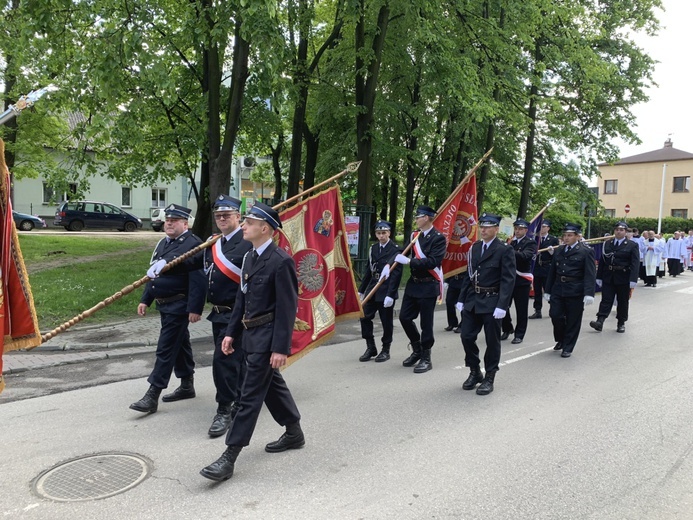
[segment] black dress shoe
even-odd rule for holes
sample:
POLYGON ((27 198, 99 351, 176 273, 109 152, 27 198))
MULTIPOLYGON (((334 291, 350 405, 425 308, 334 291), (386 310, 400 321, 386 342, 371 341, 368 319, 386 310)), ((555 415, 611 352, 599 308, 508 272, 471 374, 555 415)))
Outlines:
POLYGON ((272 453, 282 452, 291 449, 299 449, 304 447, 305 443, 304 433, 300 432, 295 434, 284 433, 278 440, 267 444, 264 451, 272 453))
POLYGON ((443 329, 446 331, 451 331, 456 327, 452 325, 450 325, 446 327, 443 329))
POLYGON ((571 353, 566 351, 564 351, 561 353, 561 357, 563 358, 567 358, 571 357, 571 353))
POLYGON ((562 350, 562 344, 561 342, 557 342, 553 348, 554 351, 562 350))
POLYGON ((542 315, 540 311, 534 311, 536 312, 527 318, 529 319, 542 319, 542 315))
POLYGON ((182 377, 180 386, 173 391, 172 393, 164 395, 162 398, 162 402, 173 402, 186 399, 195 398, 196 394, 194 387, 194 383, 192 375, 189 377, 183 378, 182 377))
POLYGON ((503 332, 500 338, 502 340, 504 340, 508 339, 508 338, 512 332, 503 332))
POLYGON ((162 389, 152 386, 150 387, 143 397, 138 401, 131 404, 129 408, 136 411, 144 413, 155 413, 158 408, 158 399, 162 389))
POLYGON ((458 326, 454 328, 453 331, 456 334, 460 334, 461 332, 461 326, 458 326))
POLYGON ((520 338, 516 337, 510 342, 513 344, 518 344, 522 343, 523 339, 524 338, 520 338))
POLYGON ((226 450, 218 460, 201 470, 200 473, 203 477, 216 481, 225 481, 232 477, 236 459, 242 448, 238 446, 228 446, 226 450))
POLYGON ((232 420, 232 416, 230 410, 229 413, 217 413, 214 418, 212 423, 208 431, 208 435, 213 438, 219 437, 228 431, 232 420))
POLYGON ((618 323, 616 331, 619 333, 625 333, 625 324, 621 323, 618 323))
POLYGON ((603 322, 597 321, 591 321, 589 324, 591 328, 592 328, 597 331, 599 331, 601 332, 603 328, 603 322))

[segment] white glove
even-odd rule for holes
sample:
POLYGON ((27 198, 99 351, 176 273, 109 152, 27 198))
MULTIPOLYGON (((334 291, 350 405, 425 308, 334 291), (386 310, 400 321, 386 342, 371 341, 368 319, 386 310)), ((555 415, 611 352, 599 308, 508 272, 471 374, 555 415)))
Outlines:
POLYGON ((629 286, 631 290, 632 289, 635 289, 637 285, 637 282, 630 282, 629 286))
POLYGON ((594 303, 594 297, 592 296, 584 296, 583 300, 583 304, 586 305, 590 305, 594 303))
POLYGON ((464 307, 464 306, 463 302, 457 302, 455 305, 456 309, 460 312, 462 312, 464 307))
POLYGON ((410 259, 401 254, 398 254, 395 258, 395 262, 396 262, 402 265, 406 265, 410 263, 410 259))
POLYGON ((386 308, 392 307, 394 304, 394 299, 388 296, 384 300, 383 306, 386 308))
POLYGON ((147 272, 147 277, 153 279, 157 277, 167 263, 165 259, 161 259, 156 262, 152 264, 147 272))
POLYGON ((548 251, 549 254, 552 255, 554 254, 554 248, 553 246, 549 246, 548 251))
POLYGON ((358 293, 359 300, 361 300, 361 302, 364 298, 364 293, 358 293))
POLYGON ((603 283, 601 279, 596 279, 596 285, 601 288, 603 283))
POLYGON ((444 283, 444 290, 447 290, 449 286, 449 283, 444 283))
POLYGON ((502 309, 498 308, 495 308, 493 315, 494 319, 503 319, 506 315, 506 311, 502 309))
POLYGON ((386 264, 383 269, 380 276, 379 281, 388 279, 390 272, 390 266, 387 264, 386 264))
POLYGON ((543 297, 545 301, 550 302, 551 296, 550 294, 546 293, 544 293, 543 297))

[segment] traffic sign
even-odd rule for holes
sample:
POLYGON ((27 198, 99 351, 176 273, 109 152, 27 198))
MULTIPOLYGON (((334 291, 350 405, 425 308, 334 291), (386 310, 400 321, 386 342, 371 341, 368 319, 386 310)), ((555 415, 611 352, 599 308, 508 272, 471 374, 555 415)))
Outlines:
POLYGON ((625 212, 627 215, 630 211, 630 209, 631 209, 629 204, 626 204, 625 207, 625 212))

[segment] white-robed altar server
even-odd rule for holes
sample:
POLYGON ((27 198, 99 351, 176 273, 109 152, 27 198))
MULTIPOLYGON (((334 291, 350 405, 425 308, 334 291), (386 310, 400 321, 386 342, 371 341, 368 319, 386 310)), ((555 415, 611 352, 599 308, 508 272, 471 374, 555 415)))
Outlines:
POLYGON ((682 272, 682 263, 686 251, 684 242, 680 237, 680 233, 677 231, 667 242, 666 257, 667 255, 667 266, 669 270, 669 275, 675 277, 682 272))
POLYGON ((656 239, 654 231, 645 231, 640 243, 640 250, 641 260, 644 266, 645 272, 644 281, 646 287, 656 287, 657 281, 657 273, 661 259, 662 253, 664 250, 664 246, 660 240, 656 239))

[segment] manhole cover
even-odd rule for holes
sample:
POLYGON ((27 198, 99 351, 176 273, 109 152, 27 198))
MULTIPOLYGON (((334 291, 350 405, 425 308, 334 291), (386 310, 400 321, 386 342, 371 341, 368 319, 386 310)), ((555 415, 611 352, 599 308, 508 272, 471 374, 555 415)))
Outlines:
POLYGON ((52 500, 69 502, 102 499, 124 492, 134 487, 146 479, 150 473, 150 461, 140 455, 129 453, 120 453, 110 452, 83 456, 62 463, 42 473, 34 480, 33 489, 38 495, 52 500))

